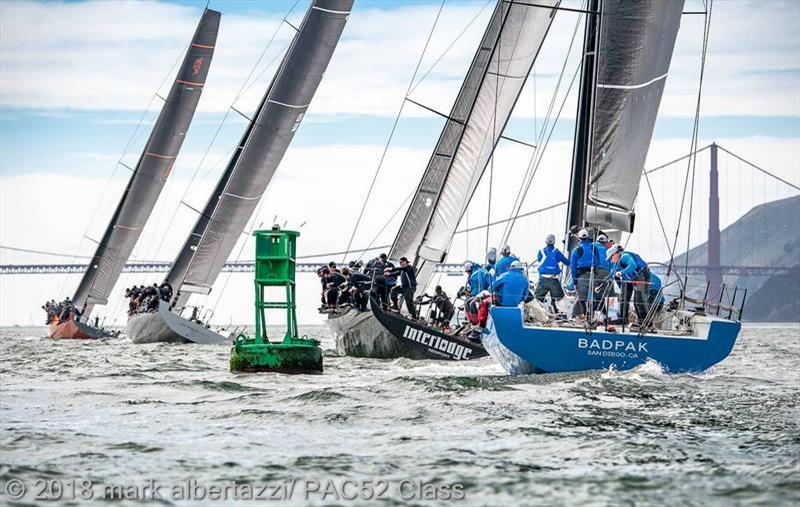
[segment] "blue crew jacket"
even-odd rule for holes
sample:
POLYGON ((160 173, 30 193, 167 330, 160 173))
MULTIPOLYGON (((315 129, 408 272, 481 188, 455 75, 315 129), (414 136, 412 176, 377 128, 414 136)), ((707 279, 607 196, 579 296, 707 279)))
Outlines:
POLYGON ((569 265, 570 261, 559 249, 552 245, 547 245, 537 253, 537 261, 540 263, 537 269, 540 275, 561 275, 561 268, 558 263, 569 265))
POLYGON ((578 269, 589 269, 593 267, 596 268, 599 266, 599 257, 597 249, 592 241, 588 239, 585 239, 580 242, 579 246, 572 251, 570 259, 570 266, 572 278, 575 281, 578 277, 578 269))
POLYGON ((519 260, 518 256, 510 255, 508 256, 502 256, 496 261, 495 268, 495 273, 498 277, 510 270, 510 265, 515 261, 519 260))
POLYGON ((625 250, 622 253, 619 260, 618 267, 622 274, 623 279, 630 281, 637 279, 640 271, 648 266, 639 255, 633 252, 625 250))
POLYGON ((497 302, 498 306, 506 306, 511 307, 516 306, 527 299, 529 292, 529 287, 527 279, 521 270, 516 269, 508 271, 502 275, 493 283, 492 292, 497 295, 497 302))

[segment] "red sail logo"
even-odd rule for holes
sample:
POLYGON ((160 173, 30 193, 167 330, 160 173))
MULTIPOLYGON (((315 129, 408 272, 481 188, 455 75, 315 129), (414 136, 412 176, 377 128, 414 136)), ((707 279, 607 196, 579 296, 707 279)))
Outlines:
POLYGON ((193 66, 193 71, 192 75, 197 75, 200 71, 201 68, 204 61, 204 57, 200 57, 196 59, 195 60, 193 66))

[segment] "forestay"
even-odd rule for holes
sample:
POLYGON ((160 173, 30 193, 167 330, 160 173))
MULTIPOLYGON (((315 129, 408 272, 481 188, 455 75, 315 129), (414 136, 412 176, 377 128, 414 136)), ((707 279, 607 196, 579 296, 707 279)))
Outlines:
POLYGON ((413 259, 418 272, 417 278, 420 285, 426 285, 436 265, 444 261, 450 242, 503 131, 548 31, 560 0, 540 0, 535 5, 499 0, 459 93, 409 209, 391 251, 391 259, 403 256, 413 259))
POLYGON ((140 156, 111 220, 75 293, 73 300, 77 308, 84 308, 84 316, 88 316, 95 304, 105 304, 152 211, 177 157, 194 114, 205 83, 214 50, 221 16, 220 12, 205 9, 188 50, 143 152, 140 156))
POLYGON ((165 280, 177 289, 174 305, 182 308, 191 293, 208 293, 249 220, 289 145, 320 83, 347 21, 353 0, 315 0, 307 12, 301 25, 242 139, 165 280))
POLYGON ((586 213, 586 224, 606 229, 629 232, 633 230, 633 207, 650 143, 671 60, 684 4, 683 0, 653 0, 632 2, 627 0, 602 0, 601 5, 600 31, 592 138, 586 213))

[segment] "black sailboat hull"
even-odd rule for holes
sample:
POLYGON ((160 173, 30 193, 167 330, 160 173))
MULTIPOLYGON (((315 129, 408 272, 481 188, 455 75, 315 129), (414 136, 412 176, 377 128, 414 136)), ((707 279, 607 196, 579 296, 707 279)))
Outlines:
POLYGON ((488 356, 487 352, 482 345, 470 342, 444 333, 421 322, 410 319, 399 313, 382 310, 380 303, 372 296, 371 303, 372 312, 375 317, 392 336, 396 340, 405 348, 413 350, 415 358, 459 361, 477 359, 488 356))

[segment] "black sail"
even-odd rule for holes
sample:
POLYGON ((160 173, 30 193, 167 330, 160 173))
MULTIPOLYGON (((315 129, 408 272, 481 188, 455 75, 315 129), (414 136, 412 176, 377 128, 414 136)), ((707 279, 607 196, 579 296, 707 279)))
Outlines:
POLYGON ((543 0, 533 3, 499 0, 426 169, 390 252, 390 258, 395 259, 404 256, 413 260, 418 272, 418 283, 426 285, 436 264, 444 261, 450 242, 502 134, 550 27, 560 0, 543 0))
POLYGON ((206 9, 203 14, 182 64, 148 140, 128 182, 121 199, 87 269, 82 278, 73 298, 76 307, 84 309, 84 316, 88 316, 94 304, 105 304, 153 209, 177 157, 194 114, 205 83, 214 51, 221 15, 218 11, 206 9))
POLYGON ((613 231, 633 232, 633 208, 660 104, 680 24, 684 0, 602 0, 590 163, 587 189, 586 224, 613 231))
POLYGON ((176 290, 176 298, 173 304, 181 308, 191 293, 209 293, 213 284, 258 204, 301 122, 336 48, 352 7, 353 0, 315 0, 310 7, 254 117, 165 280, 176 290))

